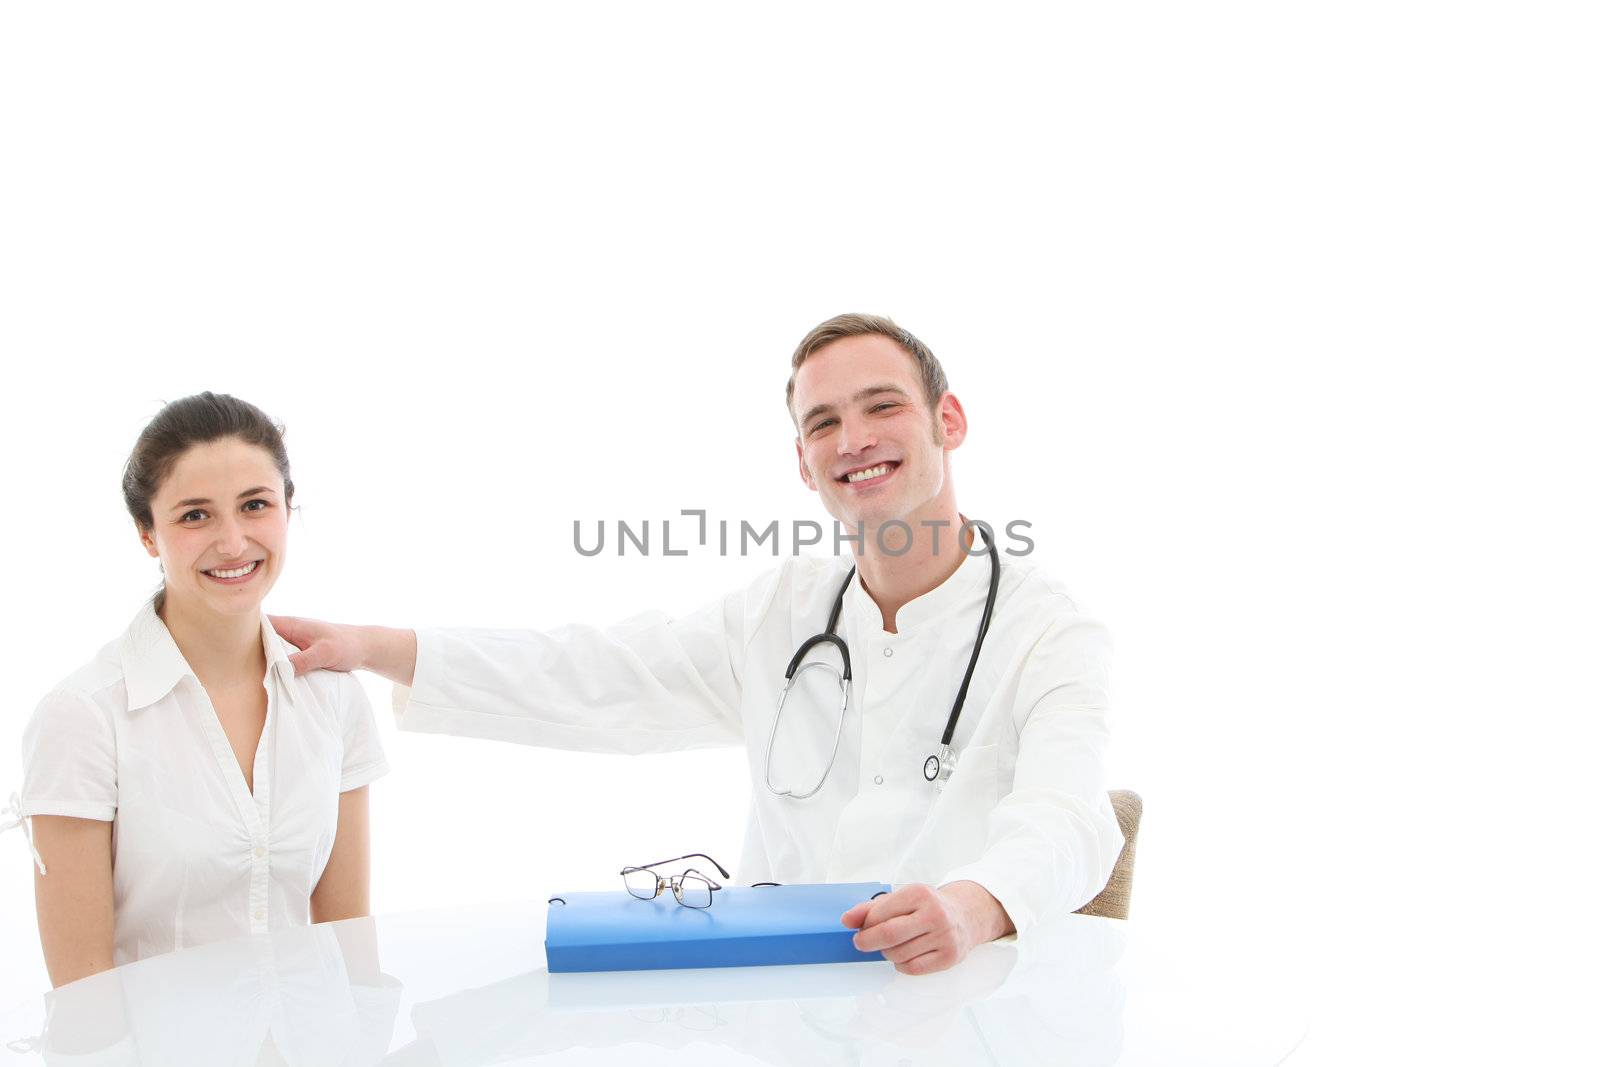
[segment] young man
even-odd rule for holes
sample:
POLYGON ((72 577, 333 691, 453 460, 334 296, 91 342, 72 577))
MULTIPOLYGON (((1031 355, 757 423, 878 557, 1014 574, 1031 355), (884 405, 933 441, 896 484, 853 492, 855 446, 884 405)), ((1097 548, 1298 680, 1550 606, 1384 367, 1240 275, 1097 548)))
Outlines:
MULTIPOLYGON (((928 348, 886 318, 844 314, 812 329, 795 352, 788 394, 800 476, 854 541, 845 559, 792 558, 748 587, 678 620, 646 615, 609 630, 570 626, 557 631, 409 631, 274 619, 278 632, 302 648, 299 668, 370 669, 403 685, 395 700, 401 728, 496 738, 551 747, 633 753, 743 743, 756 785, 739 877, 746 882, 886 881, 901 887, 842 916, 862 951, 880 950, 905 973, 949 968, 977 946, 1088 902, 1106 884, 1122 844, 1105 783, 1107 637, 1051 580, 983 540, 957 509, 949 459, 968 433, 965 413, 928 348), (796 650, 827 627, 848 649, 851 678, 842 710, 839 690, 797 681, 779 713, 776 699, 796 650), (947 747, 943 737, 957 702, 962 706, 947 747)), ((843 665, 836 641, 823 638, 803 661, 843 665)))

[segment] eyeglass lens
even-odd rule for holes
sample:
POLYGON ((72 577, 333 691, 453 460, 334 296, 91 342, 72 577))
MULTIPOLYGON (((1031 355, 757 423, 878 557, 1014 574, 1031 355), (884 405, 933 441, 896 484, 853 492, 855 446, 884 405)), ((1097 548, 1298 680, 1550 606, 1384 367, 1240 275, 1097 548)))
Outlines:
POLYGON ((657 875, 652 871, 641 869, 635 869, 624 873, 623 878, 627 891, 632 895, 640 899, 652 899, 657 895, 659 886, 657 875))
POLYGON ((687 907, 698 908, 709 908, 712 900, 712 889, 709 881, 693 873, 687 873, 675 882, 675 894, 680 904, 687 907))

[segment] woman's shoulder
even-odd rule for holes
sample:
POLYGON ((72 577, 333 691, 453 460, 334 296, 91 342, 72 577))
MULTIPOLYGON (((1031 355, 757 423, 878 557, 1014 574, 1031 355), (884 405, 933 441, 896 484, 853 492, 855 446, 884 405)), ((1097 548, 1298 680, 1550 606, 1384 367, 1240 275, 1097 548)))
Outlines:
MULTIPOLYGON (((319 669, 297 675, 293 674, 292 668, 285 664, 284 671, 291 679, 289 683, 297 692, 308 695, 314 705, 337 720, 356 712, 370 713, 370 703, 358 677, 351 673, 319 669)), ((290 645, 286 651, 293 653, 295 649, 290 645)))
POLYGON ((309 693, 320 703, 332 707, 348 699, 350 686, 360 687, 352 677, 344 673, 318 669, 301 674, 294 673, 291 657, 301 650, 276 632, 269 619, 263 616, 269 663, 269 670, 279 670, 283 679, 298 693, 309 693))
POLYGON ((346 703, 362 694, 360 683, 352 673, 318 669, 294 676, 294 684, 311 693, 322 703, 332 706, 339 706, 346 703))
POLYGON ((129 711, 130 696, 138 697, 141 691, 161 682, 164 675, 183 665, 182 658, 150 603, 146 602, 120 634, 105 644, 86 662, 62 679, 47 693, 39 706, 89 702, 109 713, 129 711))
POLYGON ((342 752, 342 767, 339 791, 344 792, 366 784, 388 772, 372 707, 359 677, 352 673, 323 670, 315 670, 294 677, 290 684, 295 687, 297 703, 294 716, 297 728, 313 730, 321 739, 335 741, 342 752))
POLYGON ((56 683, 39 702, 39 709, 69 705, 93 704, 111 710, 119 704, 126 706, 126 689, 124 668, 120 650, 121 641, 108 642, 93 657, 56 683))
POLYGON ((118 712, 127 710, 127 690, 117 642, 110 642, 90 660, 66 676, 49 689, 38 702, 24 732, 25 748, 32 749, 47 738, 61 742, 104 738, 108 740, 116 734, 115 720, 118 712))

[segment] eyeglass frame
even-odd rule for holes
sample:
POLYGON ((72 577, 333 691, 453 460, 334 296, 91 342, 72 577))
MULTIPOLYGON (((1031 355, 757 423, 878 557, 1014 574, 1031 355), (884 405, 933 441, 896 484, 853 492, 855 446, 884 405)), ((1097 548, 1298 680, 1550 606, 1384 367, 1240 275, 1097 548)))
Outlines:
POLYGON ((693 853, 644 865, 624 867, 619 875, 624 879, 625 890, 635 899, 652 900, 659 896, 663 889, 670 889, 675 899, 680 906, 703 910, 709 908, 714 900, 714 894, 724 887, 694 867, 665 879, 651 868, 692 858, 702 858, 708 860, 719 872, 723 878, 731 880, 731 875, 713 858, 703 853, 693 853), (691 875, 705 882, 709 888, 707 905, 698 905, 686 903, 683 898, 683 880, 691 875), (646 872, 652 874, 656 881, 655 890, 649 897, 640 896, 627 884, 626 877, 633 872, 646 872))

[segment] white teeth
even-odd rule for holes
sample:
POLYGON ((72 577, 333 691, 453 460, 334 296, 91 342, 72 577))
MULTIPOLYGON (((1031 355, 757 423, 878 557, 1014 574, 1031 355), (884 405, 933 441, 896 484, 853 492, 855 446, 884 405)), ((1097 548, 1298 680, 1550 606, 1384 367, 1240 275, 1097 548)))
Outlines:
POLYGON ((888 464, 880 464, 880 465, 848 474, 846 478, 848 482, 857 482, 887 474, 890 468, 888 464))
POLYGON ((204 572, 216 578, 227 579, 241 577, 250 573, 257 567, 259 561, 254 561, 241 567, 229 570, 212 570, 204 572))

